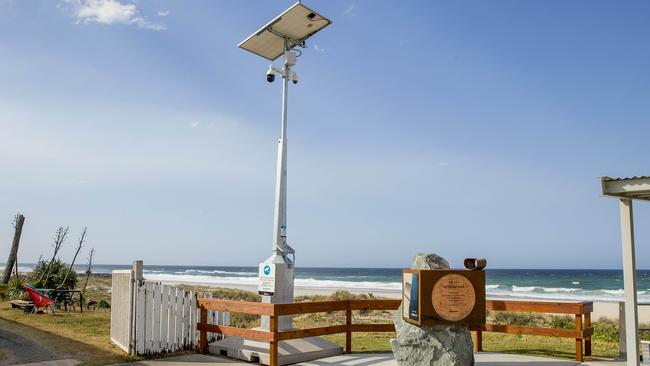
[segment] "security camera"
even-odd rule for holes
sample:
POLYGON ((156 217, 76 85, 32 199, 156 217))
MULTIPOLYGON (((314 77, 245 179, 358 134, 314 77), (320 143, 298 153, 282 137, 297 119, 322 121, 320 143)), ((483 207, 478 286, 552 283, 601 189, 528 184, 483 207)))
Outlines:
POLYGON ((267 81, 271 83, 272 82, 275 80, 275 75, 272 64, 270 65, 268 70, 266 76, 267 81))
POLYGON ((299 81, 299 76, 295 73, 292 72, 291 81, 292 79, 293 84, 297 84, 299 81))

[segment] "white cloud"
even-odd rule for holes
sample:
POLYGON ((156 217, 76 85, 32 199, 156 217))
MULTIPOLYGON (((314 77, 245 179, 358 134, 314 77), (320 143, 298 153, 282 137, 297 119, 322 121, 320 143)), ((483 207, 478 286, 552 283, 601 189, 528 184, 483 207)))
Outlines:
POLYGON ((197 128, 200 124, 200 122, 196 121, 194 121, 189 123, 189 127, 193 129, 197 128))
POLYGON ((355 16, 354 9, 356 8, 356 4, 353 3, 347 7, 343 12, 344 15, 351 16, 355 16))
POLYGON ((163 17, 169 16, 170 12, 169 10, 165 10, 163 11, 158 11, 158 16, 163 17))
POLYGON ((121 24, 134 25, 141 29, 162 30, 166 29, 165 24, 155 23, 150 21, 145 17, 140 15, 138 10, 134 3, 123 3, 118 0, 65 0, 72 4, 72 9, 79 22, 87 23, 114 24, 121 24))
POLYGON ((325 52, 325 49, 321 47, 317 44, 314 45, 314 50, 318 52, 325 52))

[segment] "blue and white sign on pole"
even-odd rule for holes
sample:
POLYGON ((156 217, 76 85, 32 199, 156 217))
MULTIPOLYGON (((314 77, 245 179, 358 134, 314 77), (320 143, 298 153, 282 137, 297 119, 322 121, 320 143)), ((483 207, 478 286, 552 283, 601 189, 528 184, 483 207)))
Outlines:
POLYGON ((275 263, 261 263, 259 266, 259 277, 258 294, 265 296, 273 296, 275 292, 275 263))

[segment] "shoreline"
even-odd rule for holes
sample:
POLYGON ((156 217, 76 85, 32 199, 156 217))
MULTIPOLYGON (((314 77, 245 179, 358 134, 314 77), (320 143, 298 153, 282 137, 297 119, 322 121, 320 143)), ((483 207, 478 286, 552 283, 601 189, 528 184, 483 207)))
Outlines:
MULTIPOLYGON (((338 289, 330 288, 321 288, 295 287, 294 296, 330 295, 338 291, 347 291, 353 294, 372 294, 378 297, 397 299, 401 299, 401 292, 397 292, 393 290, 387 290, 383 291, 379 290, 368 291, 342 288, 338 289)), ((619 301, 611 301, 593 300, 593 304, 592 321, 603 319, 617 320, 619 316, 619 301)), ((209 288, 224 288, 235 289, 257 293, 257 286, 248 284, 221 284, 179 281, 160 281, 166 284, 173 285, 197 285, 209 288)), ((580 302, 580 300, 552 299, 531 297, 525 298, 521 297, 513 298, 502 296, 488 296, 487 299, 492 300, 510 300, 529 301, 552 302, 580 302)), ((650 323, 650 306, 638 306, 638 313, 639 323, 650 323)))

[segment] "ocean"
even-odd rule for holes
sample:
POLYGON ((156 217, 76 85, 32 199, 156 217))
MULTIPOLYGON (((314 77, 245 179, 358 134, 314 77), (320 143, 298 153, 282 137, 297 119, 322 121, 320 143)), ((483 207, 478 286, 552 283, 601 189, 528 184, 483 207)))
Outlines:
MULTIPOLYGON (((623 297, 623 279, 621 270, 579 270, 535 269, 488 269, 486 275, 487 284, 486 289, 488 296, 496 297, 571 300, 620 301, 623 297)), ((399 293, 401 289, 401 269, 395 268, 321 268, 297 267, 295 273, 295 287, 305 289, 346 290, 369 292, 390 292, 399 293)), ((144 265, 144 275, 146 279, 181 283, 215 285, 257 285, 257 267, 203 266, 172 266, 144 265)), ((637 286, 639 301, 650 301, 650 270, 638 270, 637 286)), ((129 269, 130 265, 94 265, 93 273, 109 273, 116 269, 129 269)), ((18 267, 22 271, 31 271, 31 264, 25 264, 18 267)), ((79 273, 85 270, 84 265, 74 266, 79 273)))

